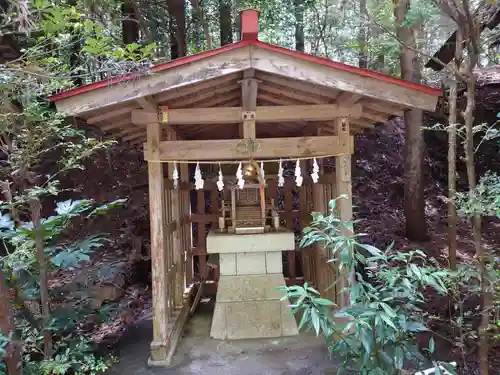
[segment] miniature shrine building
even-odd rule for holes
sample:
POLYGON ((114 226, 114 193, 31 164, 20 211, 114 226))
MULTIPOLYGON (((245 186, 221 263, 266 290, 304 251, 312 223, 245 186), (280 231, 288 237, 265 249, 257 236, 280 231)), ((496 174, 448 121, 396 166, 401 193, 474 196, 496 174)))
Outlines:
POLYGON ((258 41, 258 11, 246 10, 241 13, 242 41, 154 66, 148 74, 117 77, 56 94, 51 98, 59 111, 69 116, 77 116, 132 147, 144 147, 144 157, 148 164, 153 306, 153 333, 150 362, 154 365, 168 365, 174 353, 192 300, 189 286, 201 280, 206 268, 208 254, 218 254, 219 266, 208 273, 213 285, 218 287, 211 336, 218 339, 283 336, 297 333, 295 322, 271 288, 307 281, 340 305, 348 303, 345 296, 337 292, 341 286, 325 291, 337 276, 334 267, 327 266, 328 254, 320 247, 299 249, 295 232, 307 225, 312 211, 327 212, 329 200, 344 194, 349 198, 339 200, 338 213, 343 220, 352 219, 351 182, 351 156, 355 151, 355 135, 372 130, 375 126, 414 108, 434 112, 441 91, 422 85, 258 41), (281 161, 291 161, 296 167, 296 176, 282 176, 281 161), (335 159, 335 169, 325 169, 320 161, 327 156, 335 159), (210 178, 207 166, 213 167, 220 174, 210 178), (317 179, 311 176, 310 170, 317 171, 317 179))

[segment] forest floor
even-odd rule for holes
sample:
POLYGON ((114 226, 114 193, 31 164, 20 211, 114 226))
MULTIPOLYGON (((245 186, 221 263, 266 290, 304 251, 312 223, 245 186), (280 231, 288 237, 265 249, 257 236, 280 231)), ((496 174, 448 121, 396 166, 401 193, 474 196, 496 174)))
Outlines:
MULTIPOLYGON (((107 248, 80 272, 85 274, 89 268, 113 269, 108 265, 121 265, 115 273, 121 275, 119 284, 114 280, 106 282, 119 287, 119 292, 105 293, 99 297, 98 306, 113 302, 118 305, 117 313, 111 323, 93 324, 86 329, 92 330, 96 341, 115 348, 117 341, 127 342, 119 339, 136 322, 146 322, 150 314, 151 300, 149 285, 149 261, 148 257, 149 239, 147 184, 147 170, 141 152, 116 146, 96 162, 89 164, 86 172, 62 182, 79 186, 91 197, 102 202, 124 197, 129 197, 127 205, 114 213, 104 221, 95 223, 97 229, 111 234, 112 240, 107 248), (85 176, 100 176, 90 180, 85 176)), ((368 234, 365 241, 383 249, 393 241, 396 249, 420 249, 445 264, 447 231, 446 204, 443 198, 446 194, 446 142, 433 133, 425 137, 428 151, 425 164, 426 208, 429 240, 422 243, 412 243, 404 237, 403 197, 404 193, 403 172, 404 129, 401 122, 394 122, 370 134, 357 137, 353 189, 356 217, 363 220, 358 224, 358 231, 368 234)), ((462 262, 473 261, 474 248, 470 236, 470 224, 465 220, 459 220, 458 254, 462 262)), ((493 219, 484 220, 483 235, 485 246, 491 251, 500 253, 500 221, 493 219)), ((440 340, 437 345, 443 360, 462 360, 462 354, 453 349, 446 340, 440 340)), ((444 314, 448 304, 433 296, 429 301, 429 313, 444 314)), ((500 373, 500 348, 492 348, 491 355, 494 373, 500 373)), ((490 158, 480 165, 478 173, 484 168, 500 171, 500 160, 490 158)), ((470 368, 466 374, 475 374, 477 366, 476 356, 473 350, 465 357, 470 368)), ((466 180, 463 166, 459 165, 458 187, 464 187, 466 180)), ((58 282, 64 283, 64 279, 74 278, 74 273, 57 275, 58 282)), ((301 349, 287 353, 282 361, 295 356, 300 357, 301 349)), ((204 346, 188 338, 181 352, 186 353, 186 345, 204 346)), ((324 364, 324 358, 314 349, 315 354, 320 356, 315 362, 324 364)), ((247 365, 245 356, 240 356, 242 369, 247 365)), ((200 356, 217 356, 216 352, 206 352, 200 356)), ((310 346, 304 340, 304 351, 312 350, 310 346)), ((312 372, 280 372, 289 374, 316 373, 312 372)), ((148 344, 142 349, 141 355, 146 355, 148 344)), ((190 373, 184 368, 179 374, 190 373)), ((440 330, 441 326, 437 324, 433 329, 440 330)))

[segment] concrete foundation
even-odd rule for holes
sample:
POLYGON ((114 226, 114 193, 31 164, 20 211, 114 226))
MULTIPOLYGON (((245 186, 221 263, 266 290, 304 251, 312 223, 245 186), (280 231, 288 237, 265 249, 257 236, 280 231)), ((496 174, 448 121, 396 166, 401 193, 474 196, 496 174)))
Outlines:
POLYGON ((220 276, 216 302, 210 335, 212 338, 224 340, 229 339, 245 339, 290 336, 298 334, 297 324, 289 306, 289 300, 281 301, 284 292, 278 289, 286 284, 282 272, 282 260, 281 251, 293 249, 295 245, 293 233, 285 230, 281 230, 277 232, 247 235, 212 232, 207 236, 207 253, 220 253, 220 276))

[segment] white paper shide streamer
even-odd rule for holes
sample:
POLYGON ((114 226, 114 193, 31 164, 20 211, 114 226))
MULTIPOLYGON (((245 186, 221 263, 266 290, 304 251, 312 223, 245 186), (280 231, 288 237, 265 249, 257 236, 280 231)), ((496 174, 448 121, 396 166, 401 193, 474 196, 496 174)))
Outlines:
POLYGON ((245 181, 244 180, 243 176, 242 163, 240 162, 236 173, 237 181, 238 179, 237 184, 240 189, 243 189, 245 181))
POLYGON ((296 177, 295 180, 296 184, 299 188, 302 184, 303 180, 303 178, 301 174, 300 161, 298 160, 296 161, 295 176, 296 177))
POLYGON ((196 190, 204 189, 203 188, 204 184, 204 180, 203 180, 199 163, 197 163, 194 176, 195 180, 195 186, 196 190))
POLYGON ((178 188, 179 174, 176 161, 175 163, 174 161, 174 168, 172 173, 172 177, 174 188, 178 188))
POLYGON ((219 168, 218 181, 216 182, 218 190, 221 191, 223 191, 224 186, 223 177, 221 166, 219 163, 219 168))
POLYGON ((284 171, 282 166, 282 162, 280 159, 279 163, 278 176, 278 185, 279 187, 283 187, 284 185, 284 178, 283 173, 284 171))
POLYGON ((314 158, 313 161, 313 170, 311 174, 311 177, 314 183, 317 183, 319 179, 319 166, 316 160, 316 158, 314 158))
POLYGON ((263 182, 265 181, 264 163, 262 161, 260 164, 260 175, 263 182))

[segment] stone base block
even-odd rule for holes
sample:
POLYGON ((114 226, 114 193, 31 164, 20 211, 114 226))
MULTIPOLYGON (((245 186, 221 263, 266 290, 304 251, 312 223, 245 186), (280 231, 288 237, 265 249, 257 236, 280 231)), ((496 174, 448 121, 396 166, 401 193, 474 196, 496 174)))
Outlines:
POLYGON ((253 252, 231 253, 221 253, 219 257, 220 261, 220 274, 229 276, 244 275, 249 275, 270 274, 275 273, 282 274, 282 252, 271 252, 253 252))
POLYGON ((234 276, 220 276, 219 286, 211 329, 211 337, 217 339, 239 339, 266 338, 297 335, 298 331, 296 322, 287 301, 279 301, 283 294, 278 288, 285 285, 284 277, 279 274, 264 274, 260 275, 234 276))

